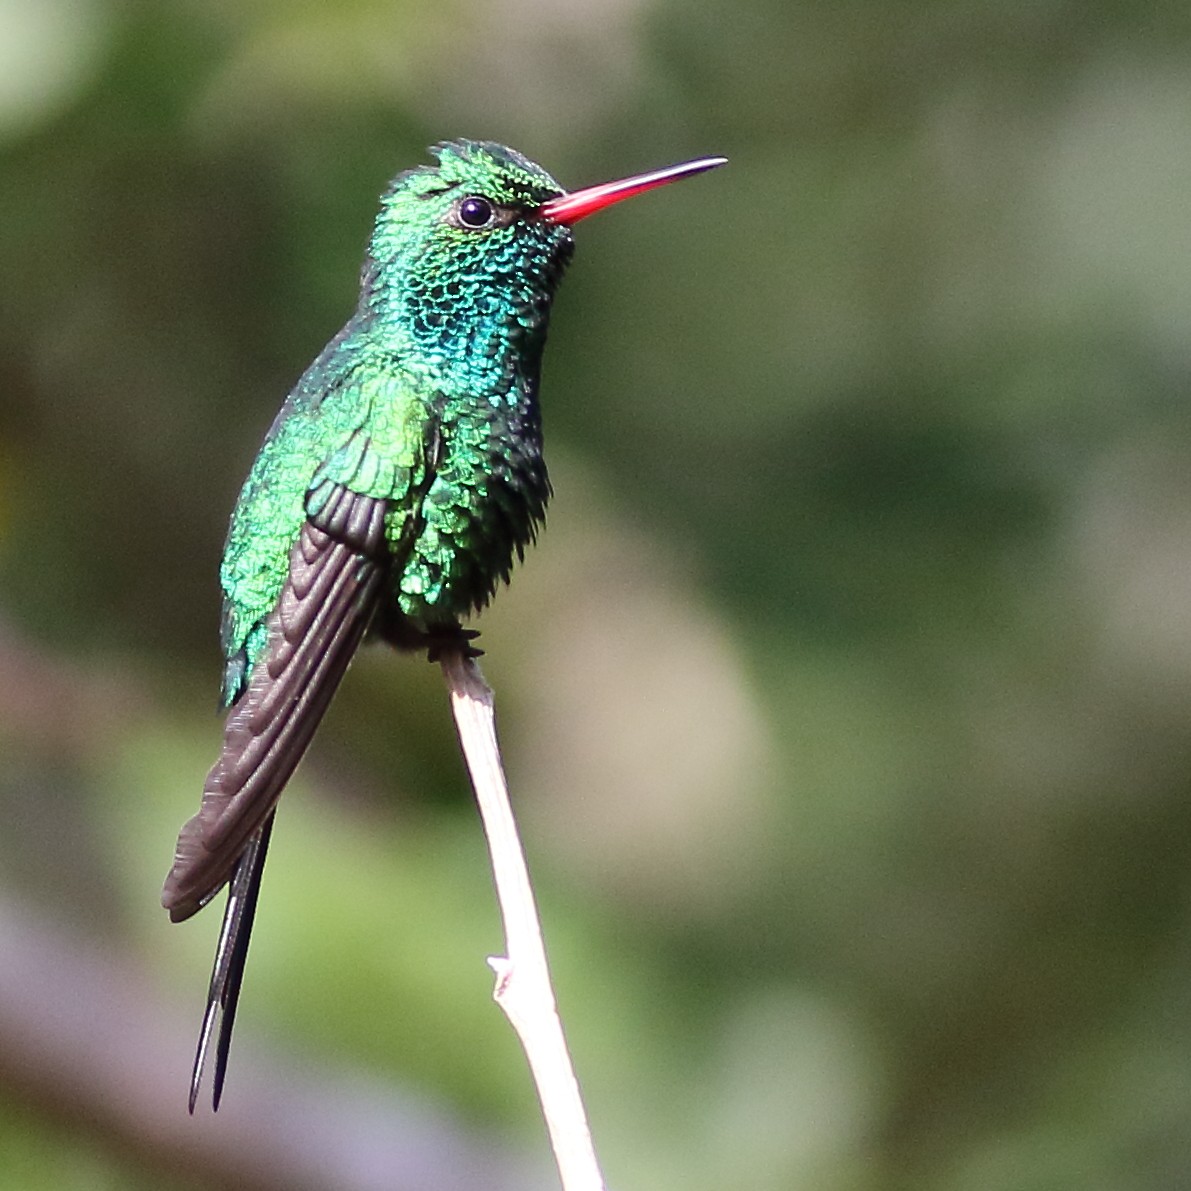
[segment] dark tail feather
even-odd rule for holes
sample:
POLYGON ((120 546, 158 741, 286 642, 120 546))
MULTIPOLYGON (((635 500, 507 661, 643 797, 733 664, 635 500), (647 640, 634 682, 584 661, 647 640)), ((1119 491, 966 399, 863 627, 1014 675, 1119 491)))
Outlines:
POLYGON ((215 1023, 220 1021, 216 1047, 213 1092, 213 1110, 218 1110, 224 1085, 231 1039, 267 850, 275 815, 275 810, 253 835, 237 864, 229 884, 228 900, 221 929, 192 1076, 188 1108, 193 1115, 215 1023))

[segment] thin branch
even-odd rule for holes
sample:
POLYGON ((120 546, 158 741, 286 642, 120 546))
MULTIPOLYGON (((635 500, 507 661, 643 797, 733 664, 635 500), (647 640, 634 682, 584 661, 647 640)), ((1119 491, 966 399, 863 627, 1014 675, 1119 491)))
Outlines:
POLYGON ((506 956, 488 958, 497 978, 494 996, 520 1038, 533 1075, 565 1191, 604 1191, 604 1186, 553 994, 534 896, 510 803, 495 731, 493 695, 474 662, 455 650, 441 655, 441 664, 450 694, 451 707, 488 840, 498 898, 504 924, 506 956))

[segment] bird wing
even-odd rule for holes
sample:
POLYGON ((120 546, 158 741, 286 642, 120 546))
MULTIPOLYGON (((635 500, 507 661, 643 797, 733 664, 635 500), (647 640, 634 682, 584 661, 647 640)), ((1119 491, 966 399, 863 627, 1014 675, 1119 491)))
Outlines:
MULTIPOLYGON (((436 418, 420 423, 421 440, 398 429, 399 442, 377 445, 359 423, 369 404, 342 386, 334 391, 345 401, 356 399, 352 434, 315 471, 304 494, 305 516, 289 554, 285 579, 272 610, 247 628, 264 642, 253 649, 250 671, 245 641, 228 632, 225 603, 225 649, 234 644, 224 679, 225 698, 231 697, 220 757, 207 776, 199 812, 182 827, 161 900, 175 922, 196 913, 227 882, 229 889, 191 1081, 190 1109, 193 1113, 211 1041, 216 1033, 213 1106, 219 1106, 264 863, 278 798, 305 751, 354 654, 376 614, 389 573, 409 550, 421 524, 420 510, 438 465, 442 442, 436 418), (386 540, 386 519, 399 507, 404 508, 404 526, 396 542, 386 540)), ((242 494, 227 546, 253 547, 250 516, 239 516, 246 497, 242 494), (237 544, 237 530, 249 536, 237 544)), ((271 482, 254 483, 255 469, 245 488, 249 502, 273 496, 271 482)))
POLYGON ((373 616, 387 568, 384 540, 385 501, 336 486, 314 516, 308 515, 291 550, 288 573, 280 598, 266 621, 266 643, 224 725, 222 750, 205 783, 200 810, 181 830, 162 899, 173 921, 182 921, 202 907, 230 877, 238 859, 272 813, 280 793, 301 758, 373 616))
POLYGON ((289 556, 288 573, 278 602, 266 620, 266 643, 226 721, 220 757, 207 776, 199 812, 183 826, 161 900, 176 922, 200 910, 226 881, 229 889, 191 1081, 189 1107, 193 1114, 212 1037, 218 1022, 212 1106, 218 1109, 225 1080, 230 1044, 266 854, 279 795, 304 753, 375 612, 388 565, 384 542, 385 500, 359 494, 341 485, 320 485, 317 502, 307 502, 307 516, 289 556))

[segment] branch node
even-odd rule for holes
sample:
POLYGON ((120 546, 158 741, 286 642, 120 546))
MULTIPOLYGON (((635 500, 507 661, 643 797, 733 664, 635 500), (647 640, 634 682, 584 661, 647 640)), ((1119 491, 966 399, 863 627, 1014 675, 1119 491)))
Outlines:
POLYGON ((493 997, 499 1002, 507 992, 513 975, 513 966, 510 960, 502 956, 490 956, 487 960, 488 965, 495 974, 496 979, 493 997))

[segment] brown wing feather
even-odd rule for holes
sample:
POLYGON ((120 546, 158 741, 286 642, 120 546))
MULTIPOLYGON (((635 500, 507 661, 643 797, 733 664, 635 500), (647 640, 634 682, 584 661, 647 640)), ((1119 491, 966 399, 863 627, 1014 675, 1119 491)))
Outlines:
POLYGON ((161 898, 173 921, 182 921, 202 907, 230 877, 238 859, 272 811, 283 788, 301 758, 373 616, 384 577, 383 526, 386 502, 360 496, 340 487, 304 525, 290 555, 288 577, 276 608, 267 620, 267 645, 251 674, 245 692, 227 715, 220 757, 207 776, 199 812, 183 826, 161 898))

